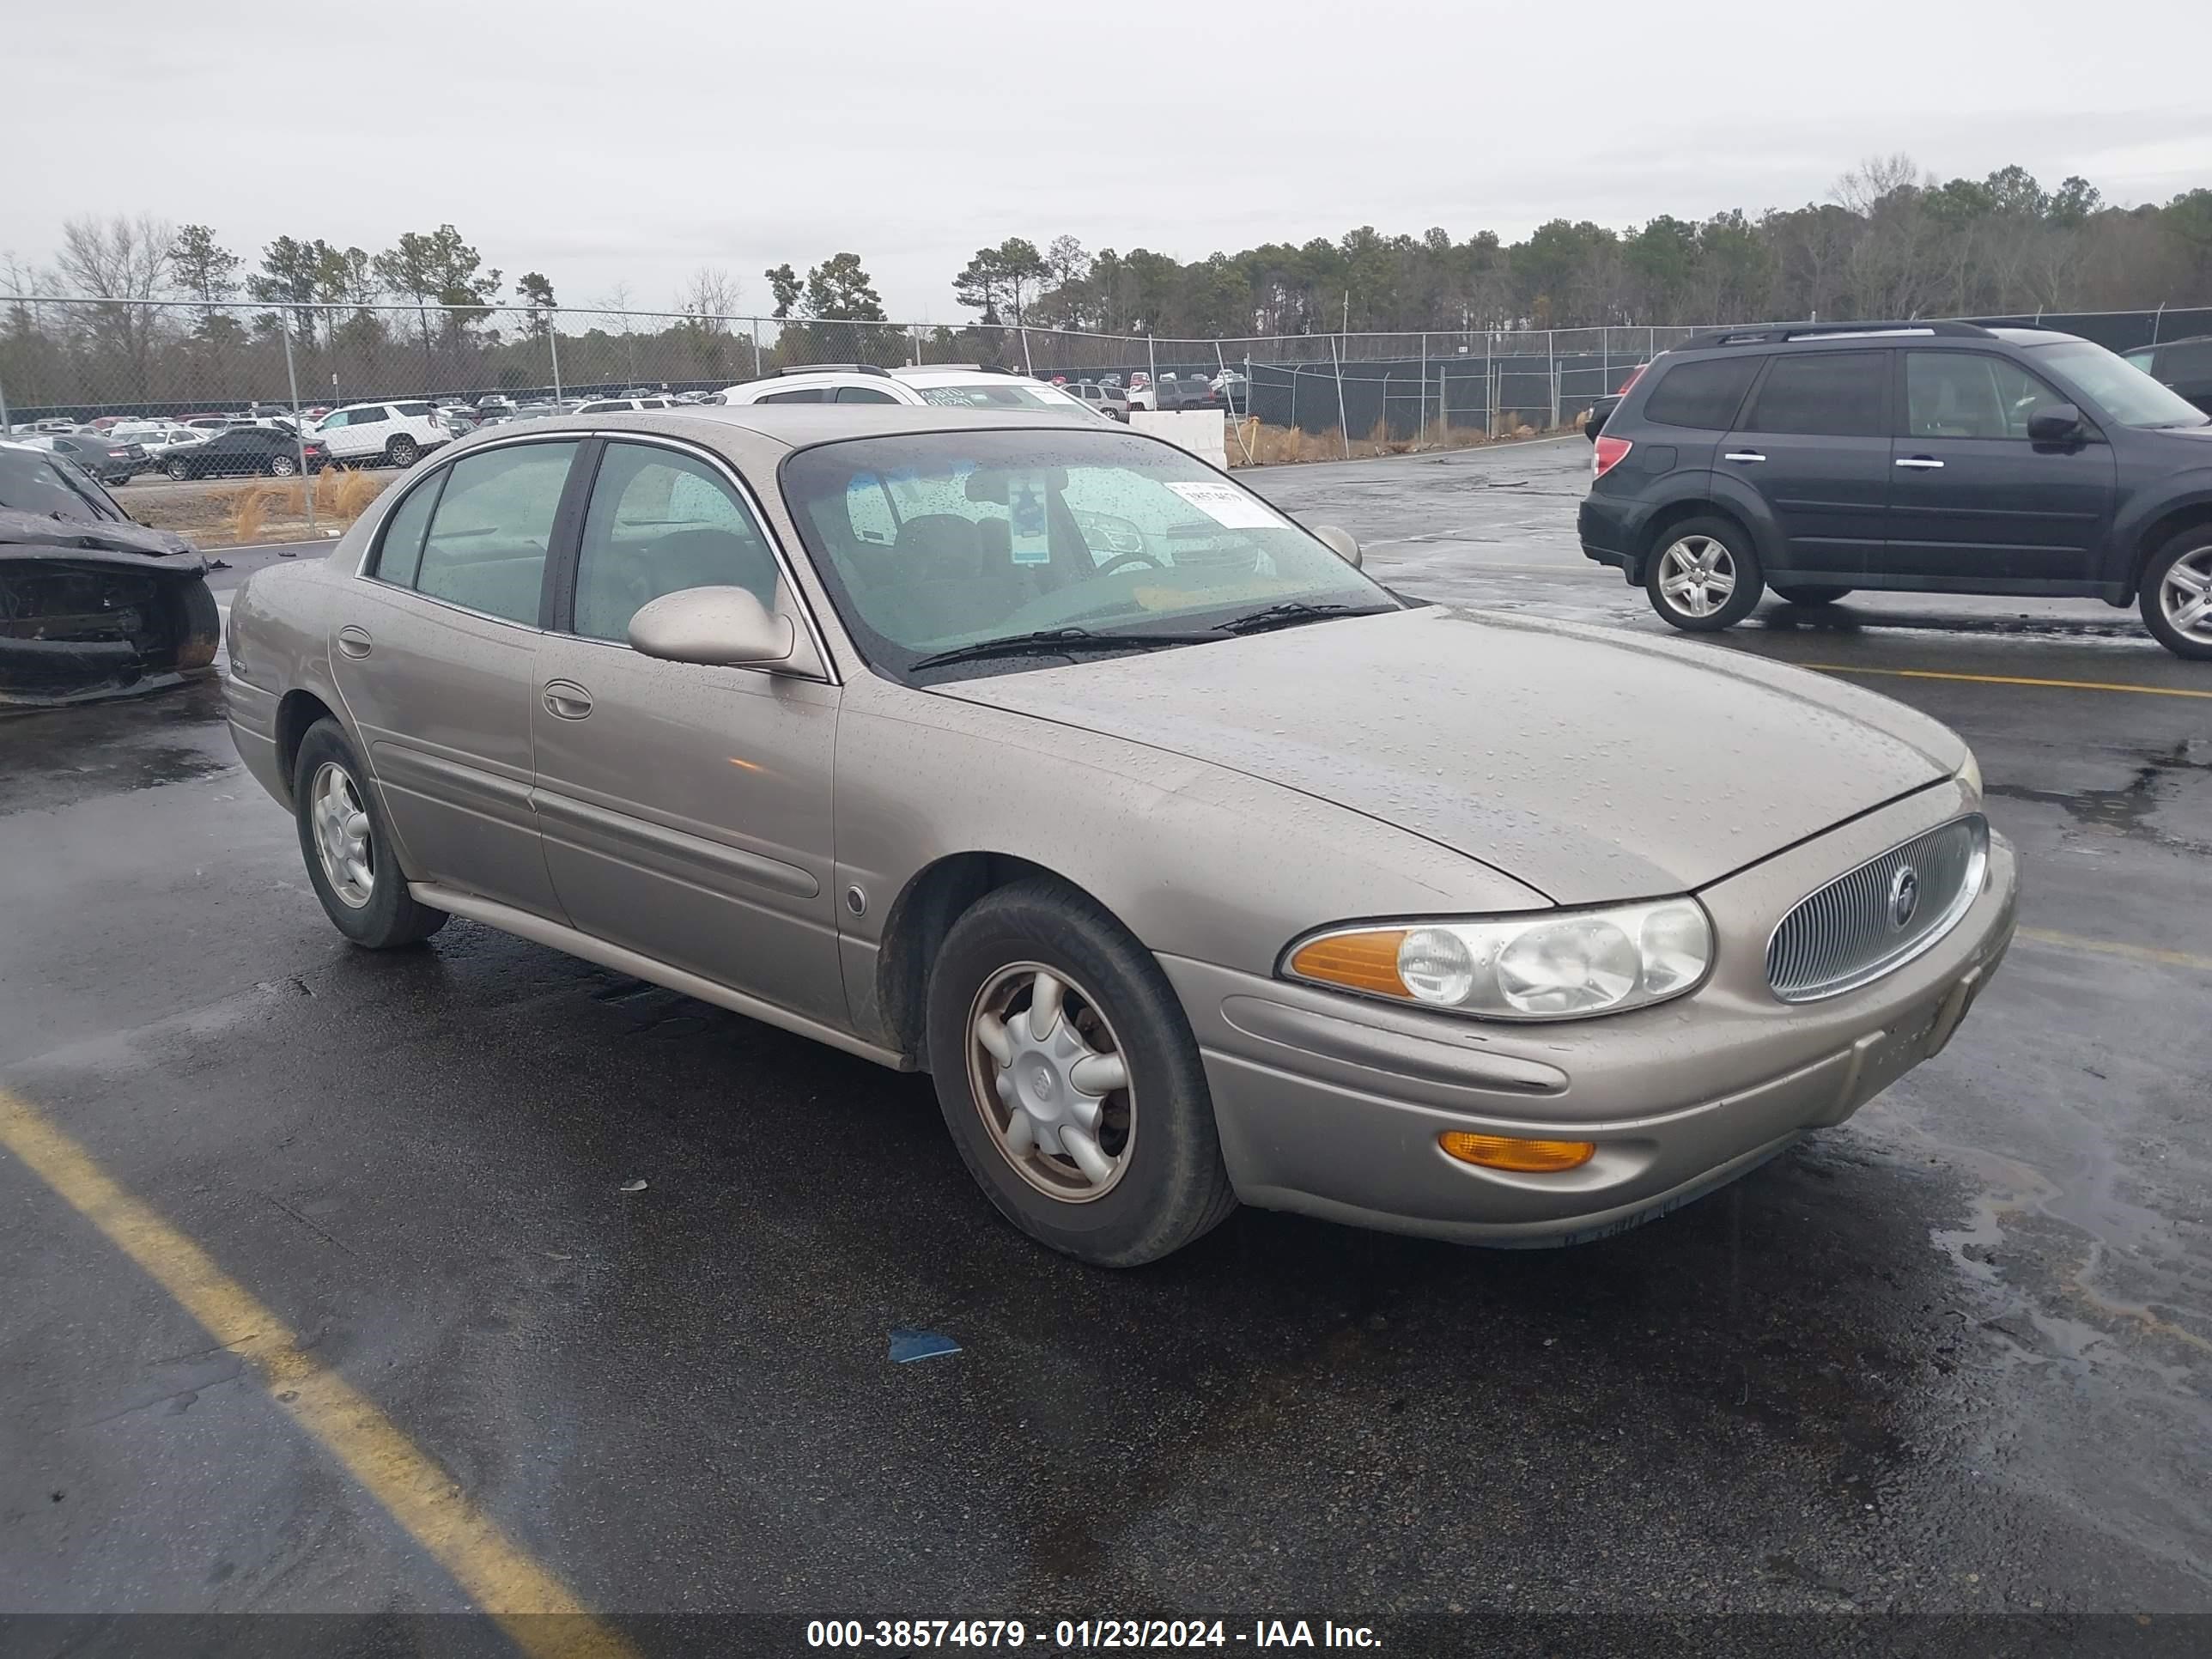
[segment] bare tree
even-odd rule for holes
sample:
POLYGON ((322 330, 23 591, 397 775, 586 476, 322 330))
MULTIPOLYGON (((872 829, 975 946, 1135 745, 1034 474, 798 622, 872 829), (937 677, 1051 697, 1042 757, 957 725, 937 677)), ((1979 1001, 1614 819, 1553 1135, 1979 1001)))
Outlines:
MULTIPOLYGON (((167 289, 175 234, 170 223, 142 214, 135 219, 119 215, 107 220, 87 217, 66 221, 56 263, 63 277, 80 292, 98 301, 145 301, 158 298, 167 289)), ((144 397, 149 385, 153 344, 161 324, 157 309, 144 304, 113 303, 91 305, 86 314, 88 331, 97 348, 114 359, 130 377, 126 394, 144 397)))

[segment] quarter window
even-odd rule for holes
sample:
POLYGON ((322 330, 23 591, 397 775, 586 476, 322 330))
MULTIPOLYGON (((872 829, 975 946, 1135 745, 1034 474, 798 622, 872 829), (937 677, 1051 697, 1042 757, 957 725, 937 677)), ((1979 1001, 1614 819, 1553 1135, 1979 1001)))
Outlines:
POLYGON ((450 466, 424 540, 415 587, 424 594, 511 622, 536 624, 548 547, 576 445, 574 441, 516 445, 476 452, 450 466))
POLYGON ((1750 432, 1849 436, 1884 436, 1889 432, 1885 413, 1887 353, 1877 351, 1820 351, 1779 356, 1773 362, 1741 428, 1750 432))
POLYGON ((896 404, 897 399, 890 393, 875 387, 846 386, 838 389, 835 401, 842 404, 896 404))
POLYGON ((702 586, 743 586, 771 609, 775 602, 778 572, 775 556, 750 513, 722 477, 704 462, 677 451, 647 445, 610 442, 599 470, 579 550, 574 631, 588 638, 625 641, 630 619, 641 606, 663 595, 702 586))
POLYGON ((1730 428, 1759 366, 1757 358, 1739 356, 1678 363, 1667 371, 1652 391, 1642 412, 1643 418, 1655 422, 1693 428, 1725 431, 1730 428))
POLYGON ((2029 419, 2039 410, 2066 401, 2045 383, 2008 360, 1980 353, 1914 350, 1906 354, 1906 400, 1909 432, 1918 438, 2027 439, 2029 419))
POLYGON ((424 534, 446 475, 441 471, 413 489, 399 504, 383 528, 374 574, 383 580, 410 588, 416 585, 422 557, 424 534))

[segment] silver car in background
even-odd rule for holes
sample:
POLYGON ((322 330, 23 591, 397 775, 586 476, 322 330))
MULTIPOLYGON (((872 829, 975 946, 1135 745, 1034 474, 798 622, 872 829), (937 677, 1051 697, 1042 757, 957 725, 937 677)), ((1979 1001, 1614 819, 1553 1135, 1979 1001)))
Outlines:
POLYGON ((1306 529, 1178 448, 1122 429, 1044 417, 811 404, 560 417, 478 433, 417 466, 319 563, 256 572, 231 610, 230 724, 251 772, 295 815, 308 878, 338 929, 371 949, 416 944, 458 915, 932 1078, 948 1129, 981 1187, 1017 1226, 1086 1261, 1129 1266, 1174 1251, 1243 1202, 1478 1243, 1542 1245, 1601 1237, 1664 1212, 1847 1115, 1950 1039, 2012 936, 2015 861, 1984 820, 1973 758, 1948 729, 1875 694, 1749 656, 1402 600, 1364 574, 1349 536, 1306 529))

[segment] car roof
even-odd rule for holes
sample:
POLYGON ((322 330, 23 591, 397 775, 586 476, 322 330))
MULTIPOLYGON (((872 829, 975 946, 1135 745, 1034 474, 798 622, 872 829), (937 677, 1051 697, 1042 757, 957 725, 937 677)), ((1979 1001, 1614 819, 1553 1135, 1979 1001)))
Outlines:
MULTIPOLYGON (((991 411, 924 404, 784 404, 677 406, 669 409, 592 416, 566 415, 533 420, 528 430, 532 437, 563 431, 641 431, 713 443, 728 428, 791 450, 843 439, 967 429, 1040 430, 1060 434, 1095 426, 1105 435, 1121 433, 1100 422, 1071 422, 1063 416, 991 411)), ((507 434, 506 428, 496 428, 457 441, 452 450, 455 453, 507 434)))

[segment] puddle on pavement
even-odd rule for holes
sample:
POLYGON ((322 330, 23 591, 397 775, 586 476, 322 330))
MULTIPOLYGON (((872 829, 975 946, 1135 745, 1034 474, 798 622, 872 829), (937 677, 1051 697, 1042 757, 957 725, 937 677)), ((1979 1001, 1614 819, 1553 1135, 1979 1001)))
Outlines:
POLYGON ((1984 793, 2006 799, 2057 806, 2080 825, 2099 832, 2118 834, 2173 850, 2212 857, 2212 843, 2168 834, 2152 822, 2153 815, 2166 803, 2163 791, 2178 772, 2212 773, 2212 746, 2183 738, 2162 750, 2121 750, 2135 761, 2129 781, 2118 787, 2069 791, 2050 790, 2003 782, 1989 784, 1984 793))

